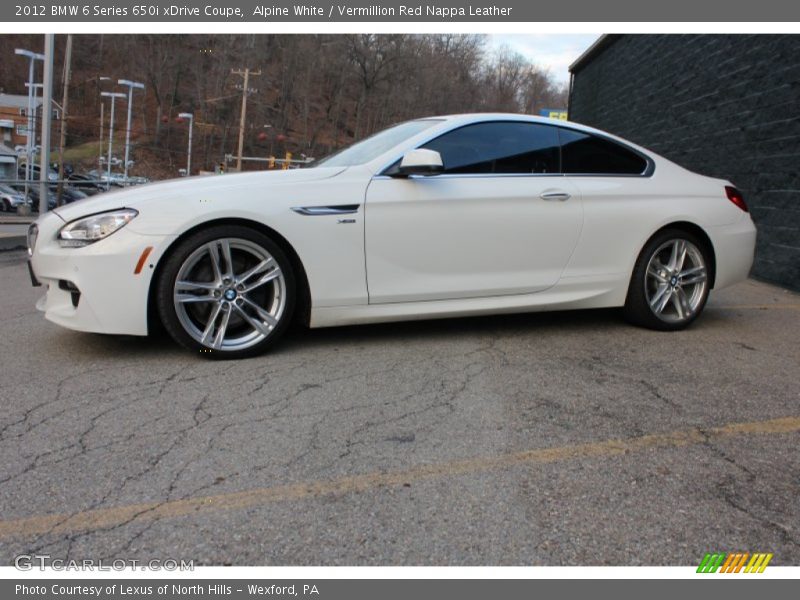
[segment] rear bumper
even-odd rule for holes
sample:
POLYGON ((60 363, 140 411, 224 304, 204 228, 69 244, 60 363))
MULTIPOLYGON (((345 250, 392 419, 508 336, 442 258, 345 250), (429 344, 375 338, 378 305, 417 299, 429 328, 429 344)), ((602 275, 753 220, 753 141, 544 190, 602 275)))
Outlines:
POLYGON ((756 229, 749 215, 745 215, 736 224, 710 228, 707 231, 714 246, 716 262, 716 273, 714 289, 721 289, 744 280, 748 277, 753 264, 756 242, 756 229))
POLYGON ((65 222, 51 212, 38 219, 39 234, 31 260, 31 266, 35 277, 47 291, 36 305, 37 309, 44 312, 47 319, 66 328, 80 331, 115 334, 147 335, 147 311, 149 288, 154 268, 171 237, 143 235, 124 227, 107 238, 84 248, 61 248, 55 237, 65 222), (134 273, 139 258, 144 250, 152 245, 153 249, 139 275, 134 273))

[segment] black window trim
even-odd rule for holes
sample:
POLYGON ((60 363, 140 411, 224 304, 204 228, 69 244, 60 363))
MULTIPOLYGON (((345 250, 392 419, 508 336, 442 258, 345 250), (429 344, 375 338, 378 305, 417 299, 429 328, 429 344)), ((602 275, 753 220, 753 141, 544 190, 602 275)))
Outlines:
MULTIPOLYGON (((443 173, 432 177, 438 179, 443 178, 530 177, 612 177, 619 178, 642 177, 651 177, 655 170, 655 163, 649 156, 625 143, 602 133, 591 132, 555 123, 544 123, 537 121, 500 119, 479 121, 464 124, 449 130, 434 135, 418 144, 414 149, 418 149, 436 139, 443 136, 469 126, 488 123, 520 123, 546 126, 555 128, 558 132, 559 144, 559 173, 526 173, 466 174, 443 173), (622 147, 645 161, 647 167, 639 174, 602 173, 564 173, 560 130, 567 130, 596 137, 622 147)), ((394 178, 387 172, 403 159, 401 155, 390 162, 373 177, 379 177, 394 178)), ((424 178, 427 176, 410 176, 414 178, 424 178)))

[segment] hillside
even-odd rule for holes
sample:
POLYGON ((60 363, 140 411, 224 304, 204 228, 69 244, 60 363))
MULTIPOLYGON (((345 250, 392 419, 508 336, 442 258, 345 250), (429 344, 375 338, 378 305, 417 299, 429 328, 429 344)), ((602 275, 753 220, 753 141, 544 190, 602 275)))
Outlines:
MULTIPOLYGON (((212 168, 227 154, 236 154, 244 77, 234 72, 251 69, 244 136, 244 156, 293 155, 319 157, 396 121, 427 115, 469 111, 499 111, 532 112, 546 106, 566 106, 566 91, 546 72, 512 52, 487 53, 485 39, 476 35, 78 35, 74 36, 67 142, 68 156, 84 168, 94 168, 100 124, 101 91, 118 90, 112 83, 121 78, 144 82, 146 90, 135 94, 132 133, 136 173, 156 178, 175 176, 186 161, 188 126, 175 120, 181 111, 195 114, 192 157, 193 171, 212 168)), ((0 78, 0 90, 10 93, 25 93, 27 62, 13 55, 16 46, 40 51, 44 41, 40 35, 0 35, 0 55, 5 63, 0 78)), ((60 102, 62 93, 63 57, 66 35, 57 36, 55 98, 60 102)), ((125 101, 117 103, 115 139, 125 139, 125 101)), ((114 155, 122 157, 122 145, 116 141, 114 155)), ((264 168, 262 163, 246 168, 264 168)))

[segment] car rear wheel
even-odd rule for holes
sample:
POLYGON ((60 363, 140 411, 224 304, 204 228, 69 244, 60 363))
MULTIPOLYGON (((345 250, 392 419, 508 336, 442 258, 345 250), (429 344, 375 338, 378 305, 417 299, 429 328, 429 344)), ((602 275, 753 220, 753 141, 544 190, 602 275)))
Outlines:
POLYGON ((2 201, 2 210, 5 212, 10 212, 11 210, 11 206, 8 200, 4 199, 2 201))
POLYGON ((709 294, 709 260, 705 246, 694 234, 680 230, 665 230, 652 238, 641 252, 634 269, 624 310, 626 318, 635 324, 653 329, 666 331, 683 329, 693 322, 703 310, 709 294))
POLYGON ((291 320, 295 302, 295 281, 290 262, 280 248, 266 235, 244 226, 223 225, 203 230, 190 236, 176 247, 167 258, 157 283, 157 302, 160 317, 166 329, 174 339, 187 348, 209 358, 244 358, 262 353, 279 339, 291 320))

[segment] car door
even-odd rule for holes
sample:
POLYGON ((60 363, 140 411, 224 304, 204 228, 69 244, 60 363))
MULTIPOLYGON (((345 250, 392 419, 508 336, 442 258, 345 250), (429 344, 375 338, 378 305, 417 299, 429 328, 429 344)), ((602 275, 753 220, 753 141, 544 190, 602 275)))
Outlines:
POLYGON ((365 245, 369 301, 373 304, 525 294, 544 290, 556 284, 578 241, 582 225, 583 211, 579 192, 572 182, 560 175, 560 151, 556 127, 524 121, 492 121, 467 125, 446 133, 422 146, 440 152, 445 172, 436 176, 403 178, 381 175, 374 177, 367 190, 365 209, 365 245))
POLYGON ((658 220, 656 208, 663 197, 664 191, 661 186, 655 186, 650 176, 653 169, 652 163, 646 156, 619 142, 595 133, 560 127, 559 131, 562 151, 561 171, 580 191, 584 209, 584 221, 580 245, 569 263, 569 277, 608 277, 612 275, 627 279, 639 249, 644 240, 651 235, 658 220))

